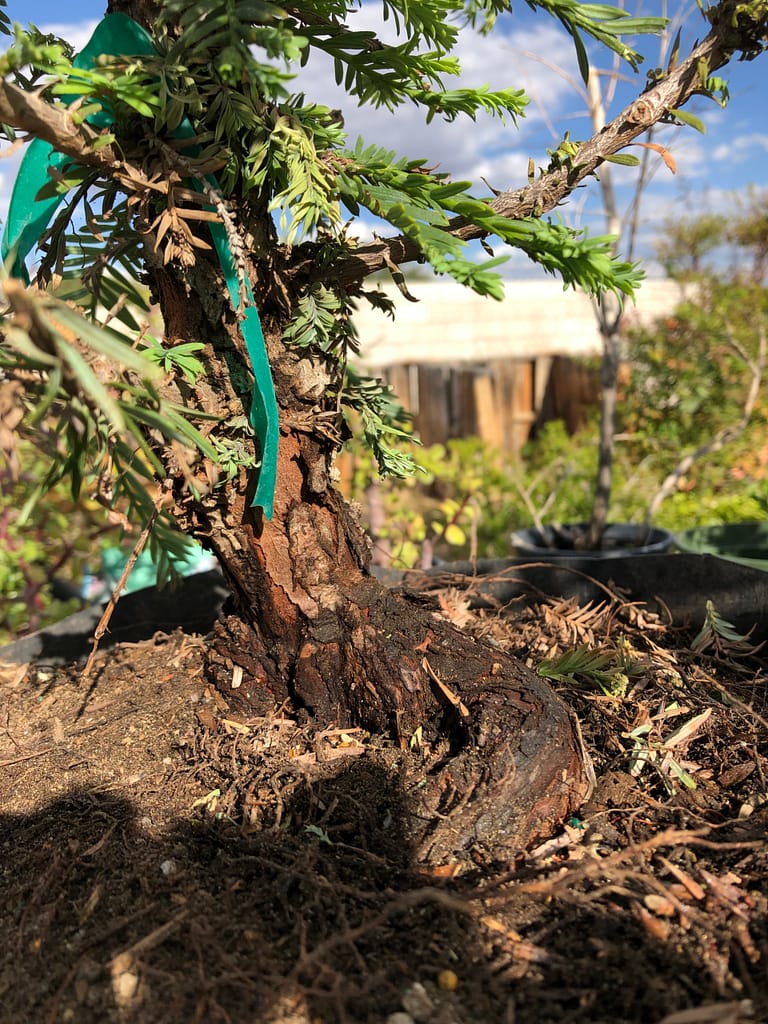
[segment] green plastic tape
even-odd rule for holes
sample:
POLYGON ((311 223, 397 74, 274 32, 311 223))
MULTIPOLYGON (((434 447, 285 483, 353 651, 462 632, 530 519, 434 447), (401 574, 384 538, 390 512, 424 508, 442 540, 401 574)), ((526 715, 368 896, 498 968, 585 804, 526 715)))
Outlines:
MULTIPOLYGON (((46 199, 37 199, 37 194, 49 181, 48 167, 58 170, 70 159, 41 140, 34 140, 28 147, 20 166, 14 186, 0 249, 3 261, 13 275, 27 281, 26 258, 39 242, 64 197, 56 196, 46 199)), ((272 517, 277 467, 279 436, 278 408, 262 328, 251 290, 248 284, 246 306, 240 327, 254 375, 255 384, 249 415, 250 423, 260 443, 262 460, 252 506, 261 508, 268 519, 272 517)), ((101 55, 150 55, 155 51, 150 36, 138 23, 124 14, 109 14, 99 23, 88 43, 72 62, 76 68, 90 68, 101 55)), ((237 270, 223 224, 215 222, 209 226, 233 307, 238 308, 240 299, 237 270)), ((94 127, 104 128, 113 122, 109 111, 102 111, 86 120, 94 127)), ((191 137, 193 128, 185 118, 176 133, 177 137, 191 137)), ((69 94, 63 102, 72 103, 78 97, 69 94)), ((208 182, 218 190, 215 178, 209 175, 208 182)), ((200 183, 193 179, 193 185, 201 192, 200 183)))

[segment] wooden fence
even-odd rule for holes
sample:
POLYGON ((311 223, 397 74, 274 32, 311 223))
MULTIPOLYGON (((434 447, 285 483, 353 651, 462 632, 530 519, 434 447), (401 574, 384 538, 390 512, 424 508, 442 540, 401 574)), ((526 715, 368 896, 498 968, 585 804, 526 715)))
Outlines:
POLYGON ((454 367, 432 364, 423 365, 409 364, 389 366, 382 371, 383 377, 394 389, 400 401, 413 417, 415 431, 424 444, 442 443, 452 438, 479 437, 491 447, 515 456, 543 422, 561 418, 571 433, 584 425, 588 408, 597 400, 599 389, 597 372, 583 363, 564 356, 542 357, 528 359, 498 359, 478 364, 464 363, 454 367))
MULTIPOLYGON (((412 289, 420 301, 407 303, 394 286, 382 286, 398 307, 394 321, 362 303, 354 318, 361 343, 360 368, 391 383, 402 403, 414 417, 416 431, 425 444, 443 442, 451 438, 477 436, 498 449, 515 456, 536 429, 545 421, 560 418, 572 432, 584 423, 587 409, 599 393, 596 375, 578 359, 599 356, 602 346, 592 305, 587 295, 570 290, 565 292, 556 280, 508 281, 503 303, 480 297, 450 282, 416 282, 412 289)), ((682 297, 675 282, 646 281, 636 305, 626 309, 626 324, 650 323, 655 317, 668 314, 682 297)))

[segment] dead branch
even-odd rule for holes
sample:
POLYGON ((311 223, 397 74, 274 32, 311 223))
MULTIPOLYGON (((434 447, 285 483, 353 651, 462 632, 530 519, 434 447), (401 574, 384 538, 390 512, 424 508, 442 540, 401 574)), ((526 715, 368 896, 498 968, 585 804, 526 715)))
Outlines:
POLYGON ((119 159, 113 146, 107 145, 94 150, 91 145, 98 136, 86 123, 76 124, 65 107, 49 103, 36 92, 28 92, 8 81, 0 80, 0 121, 28 134, 46 141, 58 151, 70 156, 78 162, 110 172, 118 165, 119 159))
POLYGON ((110 599, 104 611, 94 632, 91 651, 86 664, 81 675, 81 680, 86 680, 91 674, 98 650, 99 643, 107 629, 113 613, 124 587, 133 568, 148 540, 166 497, 165 486, 160 492, 154 502, 154 508, 137 541, 123 569, 122 573, 111 594, 110 599))

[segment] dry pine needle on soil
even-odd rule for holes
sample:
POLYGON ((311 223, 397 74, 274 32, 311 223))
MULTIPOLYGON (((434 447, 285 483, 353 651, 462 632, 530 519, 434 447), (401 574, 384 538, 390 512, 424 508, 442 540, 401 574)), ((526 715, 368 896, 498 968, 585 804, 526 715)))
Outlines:
POLYGON ((768 1020, 767 678, 758 655, 723 644, 693 653, 690 640, 641 608, 612 601, 581 608, 564 601, 475 613, 462 592, 448 587, 439 594, 444 614, 538 667, 546 660, 557 688, 577 713, 598 780, 590 803, 552 839, 506 863, 493 862, 479 850, 464 863, 420 865, 407 827, 411 793, 424 775, 429 749, 401 751, 379 737, 297 721, 282 707, 259 719, 243 719, 203 679, 204 639, 177 633, 101 652, 86 683, 75 669, 1 666, 0 817, 0 1023, 7 1024, 202 1022, 509 1024, 743 1024, 768 1020), (593 673, 557 673, 564 652, 603 651, 593 673))

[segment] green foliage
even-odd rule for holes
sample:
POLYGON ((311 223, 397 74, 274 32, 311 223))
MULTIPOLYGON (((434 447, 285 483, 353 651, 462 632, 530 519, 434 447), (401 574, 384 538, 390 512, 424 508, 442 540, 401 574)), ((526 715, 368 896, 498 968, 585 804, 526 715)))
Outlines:
POLYGON ((574 39, 581 73, 585 83, 589 76, 589 61, 581 36, 582 31, 615 52, 635 69, 642 60, 641 56, 620 40, 624 36, 661 32, 665 24, 665 19, 649 17, 631 17, 627 11, 602 4, 592 4, 582 3, 577 0, 527 0, 532 8, 538 7, 557 17, 574 39))
POLYGON ((768 0, 744 0, 744 2, 728 4, 723 9, 704 0, 698 0, 700 6, 713 24, 721 20, 726 20, 731 31, 728 44, 740 52, 740 60, 751 60, 764 52, 768 46, 768 0))
POLYGON ((608 697, 623 697, 632 678, 641 675, 644 670, 642 665, 634 656, 630 646, 620 637, 612 644, 597 648, 584 644, 565 651, 557 658, 543 660, 537 667, 537 673, 544 678, 577 686, 585 684, 598 688, 608 697))
POLYGON ((341 399, 345 408, 347 422, 359 418, 363 439, 372 452, 381 477, 407 478, 413 473, 415 464, 411 455, 398 442, 412 438, 408 427, 409 419, 390 387, 378 379, 360 375, 349 367, 341 399))
POLYGON ((482 264, 463 258, 467 243, 445 230, 452 214, 482 228, 502 241, 520 249, 548 272, 561 276, 565 286, 578 284, 593 295, 607 289, 622 295, 632 296, 643 275, 637 266, 616 259, 613 253, 613 238, 606 236, 589 237, 586 230, 577 232, 558 221, 537 219, 511 220, 496 213, 489 201, 471 197, 468 182, 451 182, 446 174, 433 174, 425 170, 422 161, 398 159, 394 153, 375 146, 366 146, 360 138, 354 150, 334 160, 337 184, 343 204, 356 216, 362 207, 393 225, 417 244, 436 272, 445 273, 479 293, 503 299, 503 281, 494 270, 504 259, 494 258, 482 264))
POLYGON ((315 282, 297 300, 292 318, 285 329, 284 338, 289 345, 304 349, 310 349, 327 354, 337 352, 345 359, 347 347, 356 352, 352 327, 342 300, 336 292, 319 282, 315 282))
MULTIPOLYGON (((621 41, 621 36, 660 33, 667 24, 663 18, 643 17, 632 17, 623 9, 608 5, 582 3, 577 0, 526 0, 531 10, 541 9, 557 19, 574 39, 580 70, 586 83, 589 63, 582 37, 583 33, 610 49, 635 68, 643 61, 642 56, 621 41)), ((466 10, 471 24, 480 26, 482 31, 487 32, 494 27, 497 17, 507 12, 509 7, 505 0, 466 0, 466 10)))
POLYGON ((725 232, 727 239, 737 247, 737 251, 749 253, 751 259, 751 266, 748 271, 751 279, 755 284, 765 284, 768 276, 768 193, 750 188, 739 204, 739 217, 729 222, 725 232))
POLYGON ((702 214, 693 218, 667 219, 662 226, 661 237, 656 245, 657 255, 667 275, 675 279, 686 280, 700 276, 704 268, 704 257, 723 244, 727 220, 724 216, 717 214, 702 214))
MULTIPOLYGON (((653 327, 632 332, 628 342, 632 381, 622 406, 620 428, 632 434, 640 456, 666 449, 671 453, 679 453, 698 444, 703 433, 711 435, 720 428, 738 421, 749 381, 749 373, 737 345, 753 359, 757 354, 757 325, 768 318, 768 293, 761 287, 738 281, 700 283, 694 298, 680 305, 673 316, 666 318, 653 327)), ((765 410, 760 406, 756 412, 757 421, 765 422, 765 410)))
MULTIPOLYGON (((217 461, 217 453, 191 420, 200 415, 161 397, 158 391, 157 341, 135 349, 124 335, 88 320, 56 297, 24 290, 18 282, 8 280, 4 287, 15 316, 6 318, 0 360, 0 371, 9 383, 25 381, 21 401, 27 416, 18 428, 19 437, 27 437, 48 460, 47 470, 40 473, 14 521, 18 529, 31 519, 45 494, 66 481, 72 501, 93 496, 108 508, 117 508, 132 521, 143 524, 155 517, 154 487, 165 474, 152 436, 217 461), (107 382, 105 371, 114 376, 107 382)), ((150 544, 162 567, 188 541, 180 534, 174 535, 171 518, 165 513, 159 516, 150 544)), ((171 351, 162 350, 162 359, 186 375, 193 368, 188 351, 179 366, 171 351)))
POLYGON ((582 520, 588 512, 594 468, 594 444, 585 443, 585 435, 570 439, 559 421, 547 425, 537 443, 528 446, 526 459, 516 460, 495 451, 478 438, 455 439, 425 447, 400 445, 419 470, 415 476, 376 483, 375 465, 358 439, 348 443, 346 456, 354 466, 348 495, 362 504, 364 517, 369 506, 369 488, 374 487, 384 512, 384 524, 374 532, 375 538, 385 540, 396 566, 415 567, 429 551, 442 558, 454 560, 467 557, 507 557, 510 553, 510 533, 531 523, 530 503, 550 517, 563 521, 582 520))
POLYGON ((177 368, 190 384, 194 384, 197 378, 203 371, 203 365, 194 353, 203 350, 204 344, 197 342, 186 342, 165 348, 154 338, 148 337, 148 357, 162 366, 166 373, 171 373, 177 368))
MULTIPOLYGON (((412 458, 397 447, 410 436, 407 422, 386 386, 348 371, 347 358, 357 345, 349 315, 361 285, 338 281, 334 265, 355 251, 343 224, 347 212, 369 211, 407 238, 424 263, 487 296, 502 297, 501 257, 477 263, 455 230, 455 222, 471 222, 489 239, 518 248, 568 286, 632 297, 642 275, 637 266, 615 257, 611 238, 574 231, 555 218, 512 220, 494 210, 493 200, 425 164, 359 140, 350 149, 340 114, 294 91, 294 67, 331 57, 338 80, 357 103, 396 109, 405 102, 419 107, 426 121, 487 115, 518 120, 528 100, 516 87, 448 88, 461 69, 454 51, 462 28, 478 25, 485 31, 510 6, 500 0, 383 0, 383 16, 400 31, 396 43, 383 43, 374 32, 354 27, 354 6, 340 0, 301 0, 287 9, 265 0, 161 0, 150 53, 107 56, 88 68, 74 67, 71 46, 20 28, 0 63, 0 73, 53 104, 67 104, 76 123, 86 122, 98 133, 93 148, 120 143, 120 167, 98 169, 63 162, 41 194, 64 196, 62 211, 41 243, 40 283, 47 293, 22 292, 17 281, 5 283, 11 310, 4 318, 0 367, 10 381, 25 381, 26 434, 36 433, 51 465, 24 506, 28 515, 45 490, 67 479, 73 496, 88 494, 142 524, 155 517, 158 485, 170 470, 178 490, 200 499, 218 471, 225 482, 259 462, 247 429, 241 425, 204 422, 195 390, 206 367, 199 345, 184 339, 156 339, 148 333, 148 296, 140 284, 145 262, 173 263, 181 279, 211 245, 207 225, 217 219, 223 226, 242 291, 246 273, 284 330, 285 343, 321 366, 318 422, 330 437, 342 437, 345 420, 357 427, 387 477, 411 472, 412 458)), ((494 516, 506 515, 516 486, 537 501, 546 473, 533 456, 535 479, 498 467, 498 489, 481 498, 474 467, 471 483, 456 469, 458 497, 442 496, 436 515, 424 517, 425 534, 452 543, 478 534, 482 500, 494 516), (502 496, 508 472, 515 485, 502 496)), ((556 19, 572 35, 582 72, 586 74, 585 38, 597 41, 636 68, 641 58, 623 38, 662 30, 662 19, 629 17, 621 7, 564 0, 531 0, 530 6, 556 19)), ((161 514, 150 543, 169 553, 180 542, 166 513, 161 514)), ((555 472, 572 473, 571 456, 564 448, 555 472)))
POLYGON ((21 444, 15 454, 14 467, 7 461, 0 461, 0 646, 33 629, 42 628, 77 609, 79 601, 54 599, 49 584, 51 575, 80 579, 105 526, 106 513, 92 503, 73 503, 66 486, 54 487, 43 502, 34 503, 27 521, 22 524, 17 515, 18 509, 25 505, 41 474, 46 471, 48 465, 32 445, 21 444))
POLYGON ((714 604, 711 600, 706 600, 706 612, 704 624, 691 645, 693 650, 701 651, 714 644, 717 639, 723 640, 733 643, 742 643, 747 639, 739 633, 731 623, 726 620, 718 613, 714 604))
MULTIPOLYGON (((510 533, 531 525, 531 506, 545 522, 583 522, 589 519, 597 454, 596 423, 570 436, 560 420, 545 424, 517 460, 494 451, 478 438, 454 439, 444 444, 413 449, 410 453, 420 471, 413 479, 386 481, 377 487, 378 500, 383 504, 385 525, 377 534, 386 541, 396 565, 412 567, 421 561, 427 541, 438 556, 451 560, 468 557, 510 557, 510 533), (444 526, 454 520, 464 536, 446 536, 444 526)), ((632 376, 622 392, 619 411, 622 439, 616 445, 612 521, 643 522, 651 499, 682 453, 709 439, 715 430, 739 417, 739 398, 743 399, 744 367, 734 362, 728 402, 723 400, 722 368, 716 357, 707 358, 705 340, 700 338, 697 349, 668 336, 664 320, 654 335, 652 369, 665 368, 671 377, 649 395, 643 349, 637 349, 632 376), (680 416, 679 405, 658 416, 654 408, 668 384, 683 388, 701 387, 699 415, 680 416), (682 350, 689 361, 685 373, 674 365, 682 350), (641 430, 639 416, 647 417, 641 430)), ((761 405, 741 438, 694 466, 675 492, 662 504, 656 524, 676 532, 698 525, 768 520, 768 446, 765 441, 766 411, 761 405)), ((349 445, 355 469, 348 494, 361 503, 365 517, 375 469, 357 440, 349 445)))
MULTIPOLYGON (((622 522, 644 521, 655 493, 683 456, 709 443, 718 433, 739 425, 760 352, 760 333, 768 328, 768 291, 762 283, 763 254, 768 251, 759 216, 765 197, 752 197, 749 216, 726 225, 724 218, 707 216, 670 227, 665 236, 671 266, 689 268, 693 252, 699 272, 675 312, 652 325, 628 333, 625 355, 629 375, 619 394, 611 519, 622 522), (735 272, 728 279, 704 273, 703 257, 722 242, 727 228, 729 236, 750 250, 753 264, 748 274, 735 272)), ((387 510, 389 542, 416 561, 429 533, 426 525, 444 500, 454 501, 467 517, 464 544, 447 547, 439 530, 431 531, 441 555, 455 557, 473 552, 480 556, 508 556, 510 532, 534 520, 564 523, 590 520, 597 453, 597 432, 594 422, 571 438, 560 421, 545 424, 524 449, 519 463, 489 451, 477 439, 455 440, 413 454, 425 473, 406 488, 391 485, 382 491, 387 510)), ((656 515, 657 525, 680 531, 697 525, 768 520, 768 447, 764 439, 768 410, 764 400, 758 397, 744 432, 691 466, 656 515)), ((355 497, 363 500, 368 481, 357 479, 355 497)))

